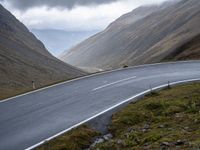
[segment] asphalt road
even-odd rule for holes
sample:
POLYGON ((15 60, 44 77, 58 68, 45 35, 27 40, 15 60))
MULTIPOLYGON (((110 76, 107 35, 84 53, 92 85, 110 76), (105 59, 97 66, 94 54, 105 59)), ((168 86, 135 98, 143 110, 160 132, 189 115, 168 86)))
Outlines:
POLYGON ((165 84, 169 81, 173 82, 191 79, 200 78, 200 61, 196 61, 192 62, 187 62, 167 64, 160 64, 133 68, 110 72, 65 83, 52 87, 25 95, 8 100, 0 103, 0 150, 18 150, 25 149, 42 141, 85 120, 94 116, 136 95, 149 89, 150 86, 155 87, 165 84))

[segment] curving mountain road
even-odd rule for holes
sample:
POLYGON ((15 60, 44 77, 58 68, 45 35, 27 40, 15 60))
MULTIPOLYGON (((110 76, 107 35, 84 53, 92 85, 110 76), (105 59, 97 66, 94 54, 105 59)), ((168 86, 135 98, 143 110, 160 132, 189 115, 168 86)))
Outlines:
POLYGON ((193 61, 189 62, 169 63, 163 64, 147 65, 109 72, 88 77, 60 84, 20 96, 5 100, 0 103, 0 150, 13 150, 30 149, 38 145, 42 141, 50 137, 51 138, 78 125, 95 117, 125 102, 130 100, 140 94, 148 91, 151 84, 152 88, 164 85, 169 82, 174 82, 200 78, 200 61, 193 61))

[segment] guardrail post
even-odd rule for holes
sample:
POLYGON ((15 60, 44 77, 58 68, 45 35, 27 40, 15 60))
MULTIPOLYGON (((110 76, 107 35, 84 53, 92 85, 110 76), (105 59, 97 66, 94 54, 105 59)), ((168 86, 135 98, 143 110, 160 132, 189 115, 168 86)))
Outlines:
POLYGON ((170 81, 168 81, 168 89, 172 88, 171 87, 170 85, 170 81))
POLYGON ((34 80, 33 82, 32 80, 32 87, 34 91, 36 89, 35 84, 34 80))
POLYGON ((149 88, 150 86, 150 91, 152 95, 153 93, 152 86, 150 84, 149 88))

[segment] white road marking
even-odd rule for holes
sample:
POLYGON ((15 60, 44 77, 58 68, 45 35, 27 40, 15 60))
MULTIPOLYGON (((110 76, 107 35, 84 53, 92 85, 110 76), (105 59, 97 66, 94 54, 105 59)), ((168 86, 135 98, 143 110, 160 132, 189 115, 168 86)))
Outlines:
POLYGON ((137 77, 135 76, 133 77, 132 77, 124 79, 114 82, 107 84, 104 85, 96 88, 91 91, 95 91, 109 86, 112 85, 122 82, 127 81, 131 79, 133 79, 137 77))
POLYGON ((113 73, 119 71, 131 69, 134 69, 142 67, 154 66, 159 65, 172 64, 176 64, 193 63, 199 63, 200 61, 198 60, 194 60, 190 61, 183 61, 175 62, 177 61, 172 62, 158 63, 151 64, 147 64, 135 66, 130 67, 126 68, 120 68, 115 70, 105 71, 88 75, 81 77, 76 78, 71 80, 66 81, 56 84, 42 88, 22 94, 15 96, 2 100, 0 100, 0 103, 6 102, 12 100, 20 100, 15 98, 17 98, 28 95, 29 94, 35 93, 41 91, 54 87, 68 83, 75 81, 82 80, 80 79, 85 79, 91 77, 104 74, 109 73, 113 73))
MULTIPOLYGON (((95 115, 80 122, 76 124, 65 130, 61 131, 61 132, 54 135, 36 144, 25 149, 26 150, 32 150, 45 143, 48 142, 53 139, 64 134, 65 133, 85 123, 86 123, 91 120, 111 110, 118 107, 119 106, 126 103, 131 101, 137 98, 139 98, 139 97, 149 93, 153 90, 160 90, 166 87, 168 87, 168 84, 164 84, 159 86, 158 86, 148 90, 146 90, 129 98, 124 100, 125 101, 120 102, 117 104, 113 106, 108 108, 109 109, 104 110, 101 112, 95 115)), ((200 81, 200 78, 195 78, 193 79, 183 80, 175 82, 170 83, 171 86, 185 83, 192 82, 200 81)))

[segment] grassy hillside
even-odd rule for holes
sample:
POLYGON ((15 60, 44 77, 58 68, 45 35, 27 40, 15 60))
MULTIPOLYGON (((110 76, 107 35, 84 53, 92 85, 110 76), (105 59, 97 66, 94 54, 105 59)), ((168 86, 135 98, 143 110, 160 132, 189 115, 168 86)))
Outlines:
MULTIPOLYGON (((109 127, 109 131, 115 136, 110 140, 96 145, 96 146, 90 149, 95 150, 145 150, 143 149, 154 150, 166 149, 175 150, 191 150, 200 148, 200 83, 195 83, 193 84, 183 85, 164 90, 160 92, 145 96, 146 97, 137 102, 129 104, 128 106, 119 112, 113 115, 112 122, 109 127)), ((85 148, 90 146, 91 140, 97 136, 97 132, 85 126, 84 128, 81 127, 72 131, 61 137, 49 143, 49 150, 77 150, 85 148), (86 136, 89 130, 93 132, 90 136, 86 136), (71 135, 76 135, 75 138, 71 135), (77 146, 72 147, 72 144, 77 146), (88 139, 88 142, 84 141, 88 139)), ((38 149, 41 150, 45 148, 44 146, 38 149)))
POLYGON ((189 41, 179 47, 171 54, 162 60, 166 61, 170 61, 187 60, 192 60, 196 59, 196 60, 200 59, 200 35, 196 36, 189 41))
POLYGON ((47 85, 81 76, 85 75, 86 73, 59 60, 53 56, 49 53, 41 42, 20 22, 9 12, 0 5, 0 99, 2 99, 31 90, 32 88, 32 81, 34 81, 37 89, 47 85))
POLYGON ((124 15, 112 23, 108 28, 74 47, 67 53, 60 58, 68 63, 81 68, 95 71, 96 70, 109 70, 115 68, 120 68, 126 65, 130 66, 153 63, 161 62, 164 60, 177 60, 200 59, 200 49, 198 40, 195 44, 194 40, 200 36, 200 0, 182 0, 178 2, 174 0, 163 4, 159 6, 146 6, 138 8, 129 13, 124 15))

